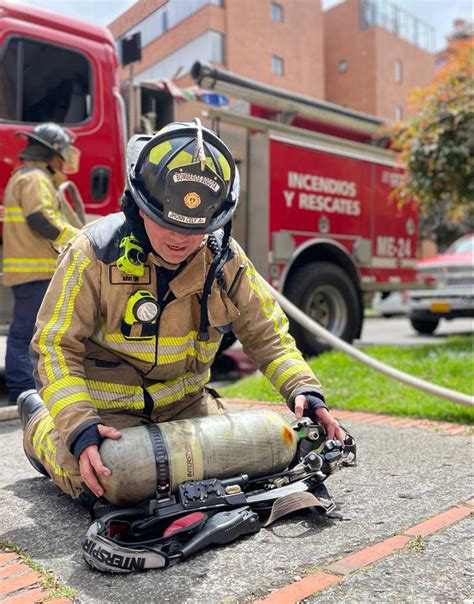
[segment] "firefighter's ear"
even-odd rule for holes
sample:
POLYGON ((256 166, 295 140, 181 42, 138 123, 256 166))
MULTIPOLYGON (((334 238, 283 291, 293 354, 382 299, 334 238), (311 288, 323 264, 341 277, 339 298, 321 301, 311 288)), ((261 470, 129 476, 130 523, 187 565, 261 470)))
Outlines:
POLYGON ((142 219, 146 218, 145 217, 145 215, 142 209, 139 209, 139 214, 142 219))

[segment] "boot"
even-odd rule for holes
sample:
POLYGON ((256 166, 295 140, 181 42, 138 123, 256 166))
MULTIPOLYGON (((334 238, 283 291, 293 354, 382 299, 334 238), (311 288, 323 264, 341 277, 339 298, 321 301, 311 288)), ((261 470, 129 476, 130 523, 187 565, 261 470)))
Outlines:
MULTIPOLYGON (((45 408, 44 402, 43 401, 35 389, 31 389, 24 392, 19 395, 17 401, 17 406, 23 430, 24 431, 34 416, 41 410, 45 408)), ((37 460, 33 458, 24 450, 27 458, 30 463, 38 472, 47 477, 50 477, 43 465, 37 460)))

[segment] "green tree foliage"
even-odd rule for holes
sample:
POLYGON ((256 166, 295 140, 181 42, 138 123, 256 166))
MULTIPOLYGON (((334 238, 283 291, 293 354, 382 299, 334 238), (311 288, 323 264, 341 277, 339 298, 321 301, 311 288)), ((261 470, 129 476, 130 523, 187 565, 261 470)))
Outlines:
POLYGON ((415 90, 409 100, 416 112, 405 120, 392 124, 385 133, 392 139, 392 148, 400 153, 400 159, 407 168, 404 180, 396 192, 401 204, 413 198, 419 202, 421 230, 423 236, 437 235, 438 243, 442 245, 471 228, 474 220, 474 76, 474 47, 471 40, 463 40, 453 44, 446 63, 429 87, 415 90))

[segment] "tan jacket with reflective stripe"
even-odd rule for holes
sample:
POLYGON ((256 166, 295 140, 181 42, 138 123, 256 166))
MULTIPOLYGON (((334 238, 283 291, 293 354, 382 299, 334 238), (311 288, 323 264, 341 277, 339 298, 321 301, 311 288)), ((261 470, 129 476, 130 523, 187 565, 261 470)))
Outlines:
POLYGON ((118 413, 145 415, 155 421, 162 419, 171 406, 187 404, 199 395, 210 377, 210 369, 222 338, 221 328, 230 324, 247 354, 287 401, 291 402, 296 390, 321 391, 320 384, 296 348, 293 338, 288 334, 288 320, 237 242, 230 241, 235 256, 224 265, 225 291, 215 281, 209 299, 209 341, 201 342, 197 339, 203 283, 213 257, 206 244, 196 252, 169 284, 175 299, 166 305, 159 319, 156 335, 140 338, 141 324, 125 337, 122 323, 130 297, 139 290, 146 290, 156 296, 158 257, 149 253, 142 278, 122 273, 115 263, 120 254, 119 242, 129 228, 121 213, 100 220, 83 231, 62 255, 38 316, 33 348, 39 356, 38 369, 42 386, 41 393, 63 441, 69 446, 85 427, 118 413))
POLYGON ((58 255, 52 244, 60 246, 66 243, 79 230, 66 219, 61 207, 60 196, 45 162, 27 161, 22 166, 15 170, 7 185, 4 198, 3 263, 3 282, 6 287, 39 280, 50 279, 54 272, 58 255), (54 241, 48 240, 29 227, 26 217, 39 212, 61 232, 54 241))

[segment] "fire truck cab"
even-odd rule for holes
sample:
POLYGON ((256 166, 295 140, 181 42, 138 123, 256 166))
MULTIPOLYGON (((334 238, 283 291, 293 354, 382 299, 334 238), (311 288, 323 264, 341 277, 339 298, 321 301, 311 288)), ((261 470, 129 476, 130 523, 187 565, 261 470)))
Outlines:
MULTIPOLYGON (((82 195, 89 218, 117 210, 124 183, 124 149, 125 139, 123 102, 119 94, 118 65, 113 38, 107 29, 38 8, 7 0, 0 0, 0 201, 12 171, 19 163, 17 156, 26 141, 16 135, 18 131, 30 130, 40 122, 52 121, 68 128, 76 137, 75 145, 81 152, 80 172, 71 177, 82 195)), ((11 309, 10 292, 1 286, 0 291, 0 323, 3 328, 8 326, 11 309)), ((3 208, 0 204, 0 230, 3 225, 3 208)))

